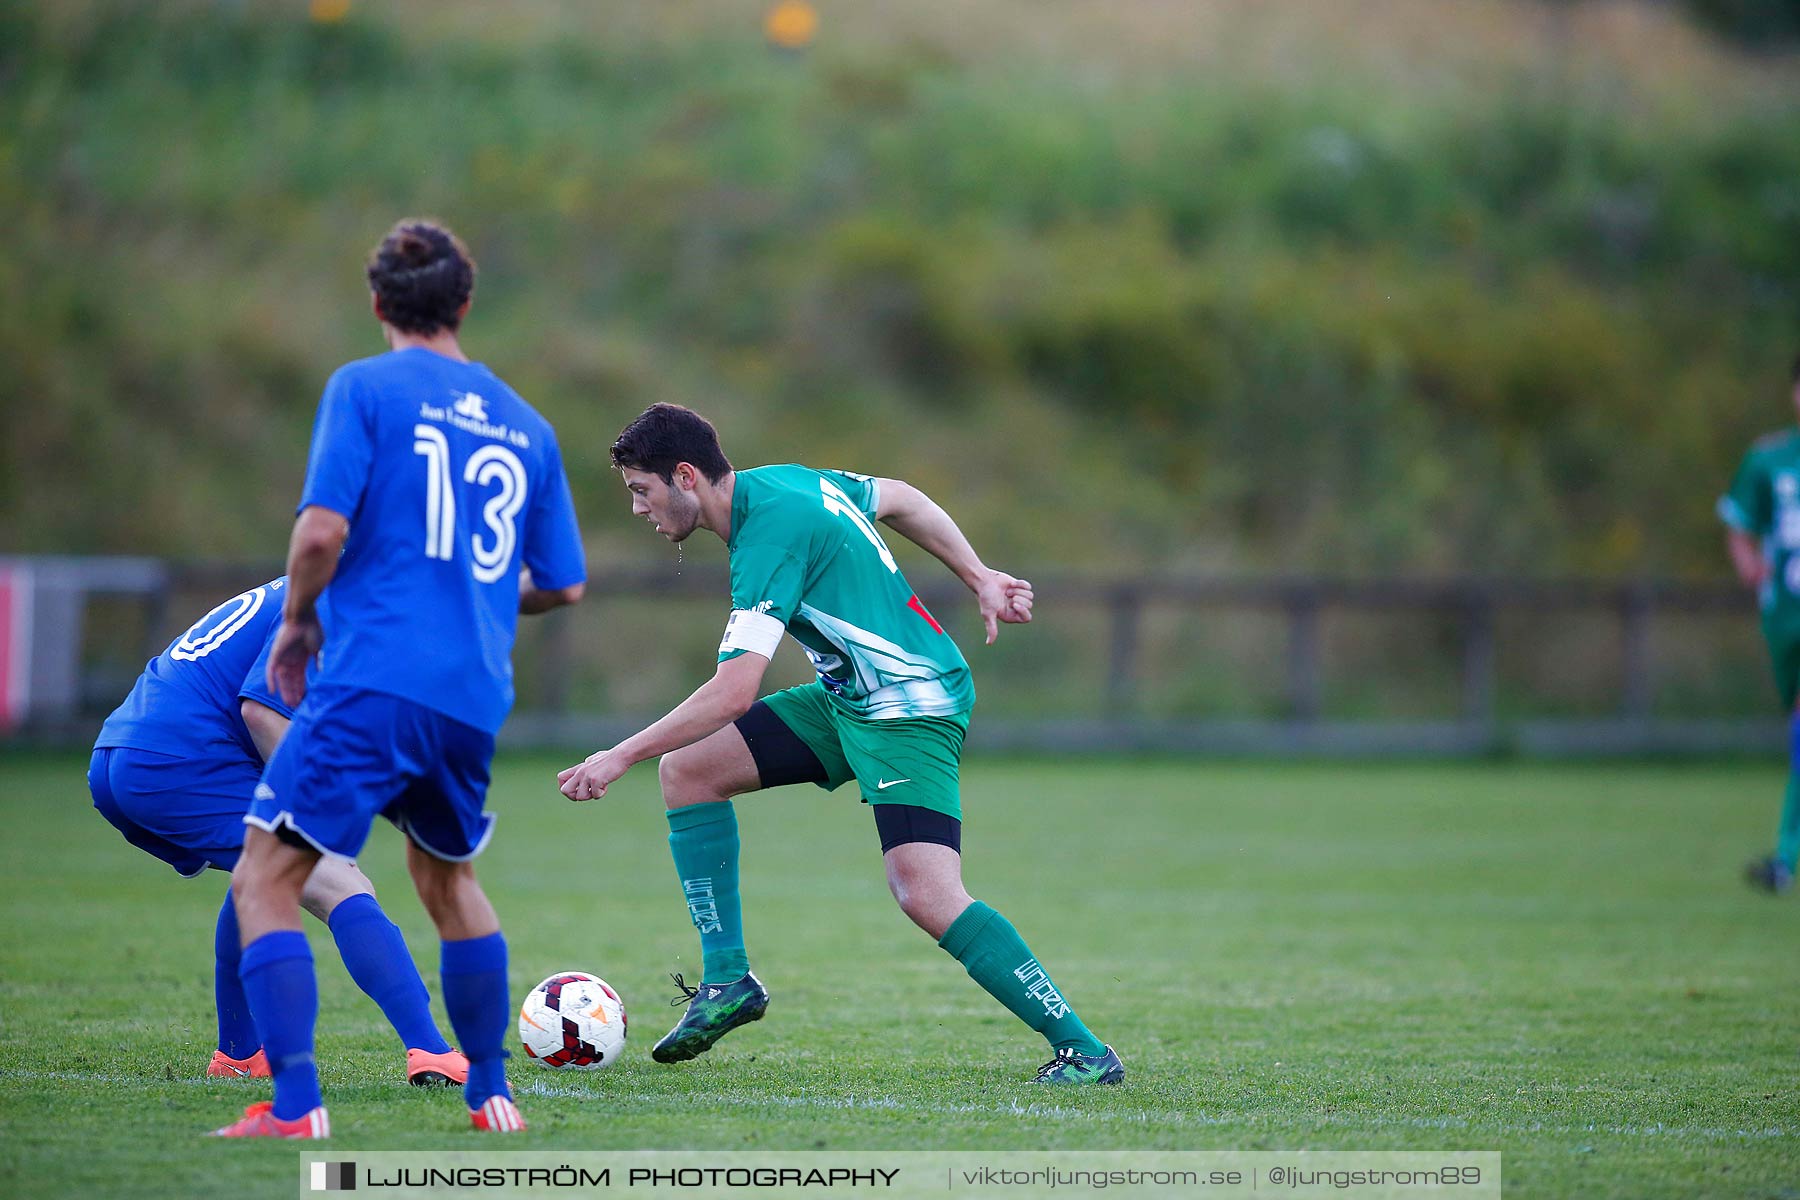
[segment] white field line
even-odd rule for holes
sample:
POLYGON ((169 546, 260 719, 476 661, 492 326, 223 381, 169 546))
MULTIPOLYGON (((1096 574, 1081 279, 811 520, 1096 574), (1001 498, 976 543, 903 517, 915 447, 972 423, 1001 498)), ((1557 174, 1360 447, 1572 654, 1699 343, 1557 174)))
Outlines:
MULTIPOLYGON (((1127 1112, 1087 1111, 1038 1102, 1009 1101, 988 1105, 944 1103, 922 1104, 885 1097, 848 1097, 768 1096, 756 1098, 757 1105, 797 1109, 860 1110, 1030 1117, 1069 1122, 1147 1124, 1197 1128, 1249 1125, 1277 1131, 1282 1127, 1254 1116, 1229 1117, 1165 1110, 1127 1112)), ((1356 1129, 1409 1128, 1514 1136, 1596 1134, 1633 1138, 1668 1138, 1680 1141, 1756 1142, 1800 1138, 1800 1131, 1783 1125, 1752 1129, 1680 1126, 1657 1123, 1633 1125, 1518 1123, 1480 1123, 1457 1117, 1391 1119, 1377 1116, 1359 1119, 1335 1114, 1311 1119, 1317 1123, 1356 1129)), ((171 1081, 110 1073, 0 1068, 0 1079, 153 1086, 178 1085, 230 1088, 240 1081, 226 1079, 190 1078, 171 1081)), ((514 1088, 518 1096, 640 1103, 657 1109, 677 1106, 667 1095, 596 1089, 538 1080, 514 1088)))
MULTIPOLYGON (((1059 1120, 1202 1127, 1249 1125, 1280 1128, 1253 1116, 1230 1117, 1166 1110, 1148 1110, 1132 1112, 1087 1111, 1033 1101, 1024 1103, 1014 1100, 988 1105, 945 1103, 922 1104, 885 1097, 847 1097, 758 1096, 757 1105, 800 1109, 881 1110, 914 1113, 951 1113, 977 1115, 1008 1115, 1059 1120)), ((1356 1128, 1409 1128, 1455 1130, 1511 1135, 1596 1133, 1618 1136, 1704 1141, 1765 1141, 1800 1137, 1800 1130, 1783 1126, 1748 1129, 1676 1126, 1659 1123, 1631 1125, 1516 1123, 1477 1123, 1458 1117, 1392 1119, 1379 1117, 1360 1119, 1335 1115, 1314 1118, 1318 1123, 1356 1128)), ((541 1080, 514 1089, 521 1095, 662 1103, 666 1096, 592 1090, 541 1080)))

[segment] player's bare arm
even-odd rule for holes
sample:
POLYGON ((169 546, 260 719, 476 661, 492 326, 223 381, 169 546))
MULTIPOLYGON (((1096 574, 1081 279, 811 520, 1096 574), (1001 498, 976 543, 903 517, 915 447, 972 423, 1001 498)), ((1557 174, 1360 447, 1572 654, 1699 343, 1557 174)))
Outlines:
POLYGON ((521 568, 519 612, 523 615, 538 615, 560 607, 577 604, 585 595, 585 583, 579 583, 563 588, 546 589, 537 587, 528 568, 521 568))
POLYGON ((1755 538, 1742 530, 1727 528, 1727 548, 1733 566, 1739 579, 1746 587, 1754 589, 1763 583, 1766 570, 1766 560, 1755 538))
POLYGON ((300 512, 292 531, 286 569, 288 581, 281 628, 269 655, 268 682, 288 705, 298 704, 306 692, 306 666, 322 646, 324 635, 316 610, 316 602, 335 574, 341 551, 349 532, 349 522, 341 513, 316 505, 309 505, 300 512))
POLYGON ((265 763, 272 758, 290 724, 290 719, 256 700, 244 699, 240 706, 240 714, 262 759, 265 763))
POLYGON ((571 800, 580 801, 601 798, 609 786, 636 764, 698 742, 742 717, 756 700, 770 659, 756 652, 746 652, 720 663, 715 675, 663 718, 608 750, 600 751, 557 775, 561 792, 571 800))
POLYGON ((877 519, 942 561, 976 596, 986 633, 986 645, 995 643, 999 623, 1028 623, 1031 619, 1034 596, 1030 582, 985 566, 962 531, 944 509, 923 492, 899 479, 878 478, 877 519))

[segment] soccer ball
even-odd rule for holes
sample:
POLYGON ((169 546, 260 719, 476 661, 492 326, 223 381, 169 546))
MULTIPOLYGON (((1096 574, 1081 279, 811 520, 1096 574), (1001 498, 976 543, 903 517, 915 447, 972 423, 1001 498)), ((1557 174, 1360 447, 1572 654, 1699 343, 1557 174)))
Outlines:
POLYGON ((606 982, 593 974, 566 970, 552 975, 527 994, 519 1014, 519 1033, 525 1054, 540 1065, 552 1068, 597 1069, 611 1065, 622 1053, 626 1039, 627 1018, 622 1000, 606 982))

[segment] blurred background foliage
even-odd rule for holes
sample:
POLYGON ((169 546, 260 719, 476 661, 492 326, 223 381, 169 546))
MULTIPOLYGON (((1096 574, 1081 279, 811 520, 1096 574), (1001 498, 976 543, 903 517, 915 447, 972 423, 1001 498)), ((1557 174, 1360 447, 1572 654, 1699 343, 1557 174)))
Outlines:
POLYGON ((432 213, 461 231, 483 268, 465 344, 558 423, 594 555, 638 559, 668 554, 631 521, 604 452, 621 425, 650 401, 680 400, 713 415, 740 464, 793 459, 907 477, 944 496, 991 559, 1087 567, 1402 572, 1717 574, 1723 568, 1712 502, 1751 437, 1791 420, 1786 371, 1800 343, 1800 66, 1793 4, 1398 0, 1096 4, 1049 0, 820 7, 819 37, 802 52, 764 42, 765 3, 209 3, 0 2, 0 549, 275 558, 284 545, 318 388, 337 363, 382 349, 363 294, 361 258, 396 216, 432 213))

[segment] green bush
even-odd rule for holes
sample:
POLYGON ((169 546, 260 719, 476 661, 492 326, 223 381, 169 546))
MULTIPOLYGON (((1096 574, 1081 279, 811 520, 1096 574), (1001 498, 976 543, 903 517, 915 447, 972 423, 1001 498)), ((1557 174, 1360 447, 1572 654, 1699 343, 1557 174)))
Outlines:
POLYGON ((643 554, 602 463, 613 433, 646 402, 683 399, 718 416, 740 461, 799 458, 906 475, 955 493, 957 511, 996 555, 1088 565, 1275 567, 1340 571, 1717 571, 1712 499, 1752 435, 1787 419, 1784 373, 1800 320, 1800 115, 1789 88, 1718 90, 1694 63, 1674 58, 1627 80, 1498 69, 1452 87, 1419 78, 1103 70, 973 47, 958 55, 908 43, 880 55, 857 43, 780 56, 728 24, 692 37, 424 37, 370 7, 332 25, 280 5, 0 6, 0 345, 10 435, 0 450, 0 541, 9 549, 274 556, 292 510, 316 388, 338 362, 380 349, 361 299, 360 256, 397 215, 434 212, 462 231, 483 265, 469 343, 558 423, 597 552, 643 554))

